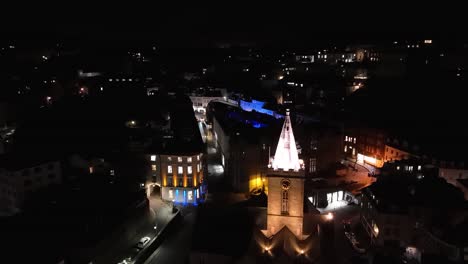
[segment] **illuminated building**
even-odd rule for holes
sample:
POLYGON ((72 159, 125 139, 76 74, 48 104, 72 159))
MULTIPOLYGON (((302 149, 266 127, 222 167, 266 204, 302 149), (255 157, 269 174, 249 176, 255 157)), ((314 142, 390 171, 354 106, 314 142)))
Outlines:
POLYGON ((296 147, 294 135, 288 110, 287 110, 283 126, 274 157, 270 161, 267 172, 268 184, 267 223, 266 230, 262 230, 263 234, 271 241, 276 241, 276 245, 282 245, 284 251, 290 254, 302 255, 309 250, 305 241, 309 236, 304 234, 304 187, 305 175, 303 162, 299 159, 298 152, 296 147), (282 244, 278 241, 284 241, 282 244))
POLYGON ((175 155, 168 155, 164 154, 158 155, 150 155, 151 171, 155 181, 161 186, 161 196, 163 200, 183 204, 196 204, 203 199, 203 195, 205 191, 203 183, 205 172, 203 160, 204 158, 203 153, 200 152, 196 153, 188 153, 175 155))
POLYGON ((377 167, 382 167, 384 162, 384 158, 386 137, 386 133, 382 130, 366 127, 349 127, 345 129, 344 142, 344 152, 347 157, 354 159, 361 164, 368 164, 377 167))

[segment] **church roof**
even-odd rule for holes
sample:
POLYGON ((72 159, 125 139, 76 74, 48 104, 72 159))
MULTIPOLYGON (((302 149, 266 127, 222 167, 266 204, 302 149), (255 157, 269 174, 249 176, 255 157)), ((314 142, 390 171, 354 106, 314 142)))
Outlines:
POLYGON ((289 113, 287 109, 285 119, 276 150, 275 155, 273 159, 272 166, 274 170, 278 170, 278 169, 286 171, 291 170, 298 171, 301 167, 293 131, 289 113))

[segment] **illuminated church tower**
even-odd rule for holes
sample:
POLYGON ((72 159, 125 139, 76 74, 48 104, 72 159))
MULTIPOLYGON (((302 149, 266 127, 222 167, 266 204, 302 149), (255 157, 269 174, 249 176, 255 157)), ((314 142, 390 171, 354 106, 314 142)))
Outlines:
POLYGON ((304 181, 304 176, 303 161, 299 159, 290 118, 289 114, 289 110, 287 110, 283 126, 274 157, 270 159, 269 167, 267 175, 268 179, 268 197, 267 220, 267 230, 263 231, 267 237, 271 237, 278 233, 283 227, 287 227, 300 241, 306 237, 303 235, 304 181))

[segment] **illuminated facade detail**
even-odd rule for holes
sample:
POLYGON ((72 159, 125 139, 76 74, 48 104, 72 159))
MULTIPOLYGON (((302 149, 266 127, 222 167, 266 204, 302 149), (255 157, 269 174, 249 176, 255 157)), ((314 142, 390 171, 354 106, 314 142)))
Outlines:
POLYGON ((156 165, 152 164, 154 165, 151 165, 152 169, 152 171, 156 171, 157 168, 156 165))
MULTIPOLYGON (((303 233, 304 211, 304 182, 305 178, 303 161, 299 159, 289 115, 289 111, 287 111, 275 155, 270 161, 268 165, 267 178, 265 182, 268 187, 267 222, 267 229, 262 231, 265 236, 270 239, 284 228, 287 228, 298 241, 302 241, 308 237, 303 233)), ((297 252, 297 248, 294 247, 293 243, 288 243, 286 239, 282 245, 289 250, 297 252)))
POLYGON ((151 161, 156 161, 156 155, 151 155, 151 161))
POLYGON ((302 168, 299 160, 298 153, 292 127, 290 118, 289 111, 287 110, 282 130, 276 150, 275 155, 273 159, 272 166, 274 170, 281 170, 285 171, 292 170, 297 171, 302 168))
POLYGON ((288 214, 288 190, 282 190, 282 197, 281 210, 281 214, 286 215, 284 214, 288 214))
POLYGON ((176 155, 175 153, 173 162, 167 155, 161 155, 155 159, 161 163, 157 165, 153 164, 157 170, 152 172, 160 175, 161 191, 161 195, 163 200, 177 203, 182 205, 191 204, 198 204, 203 198, 203 187, 202 183, 204 175, 203 169, 201 165, 202 161, 202 154, 194 155, 176 155), (197 158, 197 155, 201 161, 197 162, 198 171, 196 171, 194 162, 197 158))

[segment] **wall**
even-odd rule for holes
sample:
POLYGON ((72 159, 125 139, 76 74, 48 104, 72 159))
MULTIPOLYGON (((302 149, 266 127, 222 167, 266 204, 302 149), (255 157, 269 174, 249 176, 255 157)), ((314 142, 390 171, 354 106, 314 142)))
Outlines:
POLYGON ((386 162, 405 159, 409 159, 411 155, 410 153, 402 150, 395 147, 389 146, 390 145, 385 145, 384 162, 386 162))
POLYGON ((267 221, 267 227, 270 234, 276 234, 283 226, 287 226, 298 238, 302 238, 303 228, 303 218, 304 186, 304 178, 290 178, 286 175, 283 177, 268 177, 268 186, 269 192, 268 196, 267 221), (281 181, 286 178, 290 180, 291 183, 288 192, 288 199, 289 215, 281 215, 282 191, 281 181))
POLYGON ((18 209, 21 209, 23 203, 30 193, 48 186, 52 184, 60 184, 62 181, 62 172, 60 162, 56 161, 41 164, 33 167, 21 169, 14 171, 3 170, 0 174, 0 212, 12 212, 18 209))
POLYGON ((445 168, 439 168, 439 177, 440 177, 444 178, 447 182, 453 185, 457 186, 457 179, 467 179, 468 177, 468 170, 461 169, 445 168))

